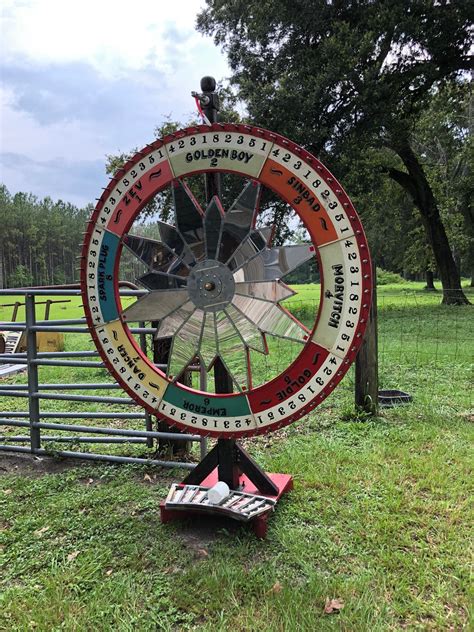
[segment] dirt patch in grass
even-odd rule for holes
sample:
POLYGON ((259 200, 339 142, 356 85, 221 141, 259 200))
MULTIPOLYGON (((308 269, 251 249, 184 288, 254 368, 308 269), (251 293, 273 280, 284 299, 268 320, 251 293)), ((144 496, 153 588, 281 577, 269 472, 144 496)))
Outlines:
MULTIPOLYGON (((14 474, 24 475, 37 477, 47 474, 54 474, 70 470, 85 465, 84 461, 80 459, 63 459, 55 457, 41 456, 37 456, 29 454, 2 454, 0 458, 0 476, 14 474)), ((86 464, 90 467, 90 461, 86 464)))
POLYGON ((176 532, 184 547, 192 551, 200 558, 205 558, 212 555, 212 545, 216 542, 237 533, 240 528, 245 528, 245 526, 231 519, 220 516, 209 516, 197 514, 191 519, 187 518, 173 523, 176 525, 176 532))

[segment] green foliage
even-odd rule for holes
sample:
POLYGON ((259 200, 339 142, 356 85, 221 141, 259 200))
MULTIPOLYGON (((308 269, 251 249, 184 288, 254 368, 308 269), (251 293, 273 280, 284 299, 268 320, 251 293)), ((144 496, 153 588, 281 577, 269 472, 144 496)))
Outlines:
POLYGON ((33 281, 33 276, 26 266, 20 264, 16 268, 10 277, 10 283, 12 287, 26 287, 31 285, 33 281))
POLYGON ((92 207, 80 209, 71 204, 60 201, 54 202, 48 197, 41 200, 32 194, 18 193, 12 196, 4 185, 0 185, 0 255, 3 265, 5 287, 19 287, 33 284, 37 285, 74 282, 78 280, 77 259, 84 230, 92 207))
POLYGON ((377 285, 382 286, 390 284, 398 284, 406 282, 399 274, 385 270, 381 268, 377 267, 377 285))
MULTIPOLYGON (((394 205, 381 179, 388 176, 403 189, 419 213, 424 236, 412 226, 401 226, 399 233, 417 245, 398 256, 394 238, 389 238, 397 261, 395 269, 422 267, 432 270, 434 257, 445 290, 459 288, 455 300, 461 303, 465 301, 459 283, 459 275, 447 237, 462 239, 454 223, 452 229, 444 227, 443 202, 425 169, 413 132, 436 93, 447 81, 465 83, 464 71, 471 67, 471 38, 472 12, 466 3, 433 3, 398 0, 387 2, 364 1, 353 3, 302 0, 295 5, 282 0, 223 3, 219 0, 207 0, 207 6, 198 17, 198 28, 226 50, 233 73, 232 83, 247 106, 250 118, 289 137, 341 169, 339 175, 352 174, 352 180, 358 182, 356 193, 363 187, 364 206, 369 207, 368 197, 375 194, 378 210, 391 219, 394 205), (366 152, 371 152, 370 163, 375 159, 379 169, 366 181, 368 162, 363 158, 366 152), (413 255, 415 249, 420 255, 417 260, 413 255)), ((378 261, 385 267, 392 267, 379 247, 380 240, 375 234, 379 223, 374 221, 368 230, 375 238, 378 261)))
POLYGON ((234 74, 232 80, 246 104, 252 120, 260 121, 319 153, 345 143, 348 135, 356 130, 359 139, 384 130, 403 131, 405 122, 422 109, 433 84, 470 67, 471 22, 472 14, 467 3, 433 3, 399 0, 388 2, 361 1, 357 3, 329 2, 325 0, 301 0, 295 5, 283 0, 239 0, 230 4, 217 0, 207 0, 207 6, 198 17, 198 29, 209 35, 214 35, 216 44, 224 47, 234 74))

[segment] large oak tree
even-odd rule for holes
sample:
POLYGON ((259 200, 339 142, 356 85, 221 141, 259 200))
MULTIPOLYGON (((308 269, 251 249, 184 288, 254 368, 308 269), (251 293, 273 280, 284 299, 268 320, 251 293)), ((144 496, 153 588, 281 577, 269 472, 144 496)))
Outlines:
POLYGON ((385 146, 398 157, 398 167, 387 163, 386 174, 409 194, 417 208, 440 275, 444 303, 467 303, 460 282, 460 277, 440 214, 436 198, 413 145, 412 134, 416 120, 437 87, 447 80, 465 81, 472 62, 470 47, 472 39, 473 5, 467 1, 443 0, 207 0, 207 7, 198 17, 198 28, 208 34, 213 34, 216 42, 226 50, 233 73, 232 79, 247 107, 251 119, 277 130, 323 157, 325 153, 338 156, 347 144, 357 142, 362 153, 366 147, 385 146))

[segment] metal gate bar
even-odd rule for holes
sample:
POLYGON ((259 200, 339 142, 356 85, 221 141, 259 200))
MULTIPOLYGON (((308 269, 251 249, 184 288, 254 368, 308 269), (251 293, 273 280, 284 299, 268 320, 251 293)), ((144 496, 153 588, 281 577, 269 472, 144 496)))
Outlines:
MULTIPOLYGON (((118 428, 110 428, 64 424, 39 422, 35 425, 40 428, 70 431, 85 432, 136 437, 149 437, 165 439, 177 439, 185 441, 200 441, 199 435, 185 434, 184 433, 177 435, 175 433, 158 431, 148 431, 130 430, 118 428)), ((32 425, 29 422, 17 420, 6 420, 6 424, 0 418, 0 425, 8 425, 20 427, 29 427, 32 425)))
MULTIPOLYGON (((160 466, 167 468, 175 468, 177 467, 192 470, 197 466, 193 463, 158 460, 135 457, 128 457, 90 453, 67 451, 54 451, 55 456, 74 458, 83 460, 102 461, 106 461, 120 463, 129 463, 160 466)), ((32 453, 31 449, 23 446, 16 446, 0 445, 0 451, 13 452, 21 452, 32 453)), ((33 453, 37 455, 51 456, 51 451, 40 448, 33 453)))

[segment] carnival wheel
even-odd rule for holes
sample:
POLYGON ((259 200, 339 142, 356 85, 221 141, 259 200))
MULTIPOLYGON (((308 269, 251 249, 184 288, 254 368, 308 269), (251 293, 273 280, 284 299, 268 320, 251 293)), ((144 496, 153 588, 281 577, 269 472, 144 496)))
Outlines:
POLYGON ((371 297, 371 263, 362 225, 345 191, 318 159, 283 137, 257 127, 229 124, 214 124, 188 128, 157 141, 137 153, 109 183, 92 214, 83 245, 81 271, 82 292, 87 320, 98 350, 110 372, 136 402, 172 425, 203 435, 232 438, 268 432, 300 419, 328 396, 347 371, 361 343, 368 316, 371 297), (289 205, 307 230, 308 244, 271 246, 271 229, 258 224, 259 200, 263 186, 289 205), (295 292, 284 283, 284 276, 315 257, 320 275, 320 299, 309 326, 301 323, 284 304, 295 292), (241 177, 243 183, 233 202, 226 205, 215 195, 207 205, 194 197, 186 181, 192 176, 217 172, 241 177), (158 222, 159 240, 135 235, 131 228, 150 199, 169 188, 172 194, 174 222, 158 222), (190 364, 209 372, 218 358, 232 379, 234 392, 223 395, 180 384, 180 377, 190 364), (132 253, 145 268, 138 281, 148 292, 131 305, 122 306, 118 288, 122 252, 132 253), (141 349, 130 329, 133 323, 148 322, 156 327, 155 338, 171 341, 167 367, 159 368, 141 349), (288 364, 268 379, 256 378, 256 358, 280 353, 285 344, 295 350, 288 364))

